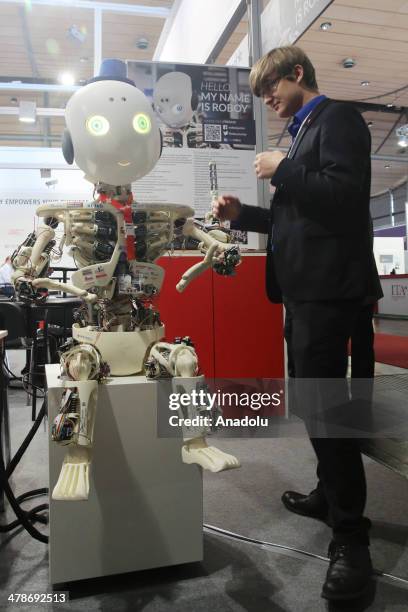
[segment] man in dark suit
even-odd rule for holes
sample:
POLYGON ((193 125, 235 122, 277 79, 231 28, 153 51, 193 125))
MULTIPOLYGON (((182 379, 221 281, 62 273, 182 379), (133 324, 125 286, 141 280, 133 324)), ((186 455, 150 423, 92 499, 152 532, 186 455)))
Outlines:
POLYGON ((233 195, 223 195, 214 206, 214 214, 220 218, 233 221, 232 227, 267 234, 266 289, 271 302, 284 302, 286 311, 285 338, 287 342, 289 374, 296 382, 296 404, 303 414, 310 438, 318 460, 318 485, 308 496, 288 490, 281 499, 289 510, 311 517, 329 520, 333 530, 333 538, 329 548, 330 564, 322 593, 328 599, 348 599, 363 594, 370 582, 372 573, 368 533, 370 523, 363 515, 366 499, 366 483, 358 439, 344 436, 321 413, 315 421, 313 401, 319 399, 323 412, 333 400, 333 387, 336 397, 334 419, 341 414, 341 426, 347 425, 348 394, 346 384, 348 341, 363 309, 372 296, 380 297, 381 291, 372 250, 371 222, 369 211, 370 187, 370 133, 360 113, 350 104, 335 102, 319 94, 313 66, 302 50, 296 47, 281 47, 271 51, 257 62, 250 72, 251 91, 281 118, 294 117, 288 129, 292 137, 292 145, 286 157, 280 150, 257 154, 255 162, 257 178, 269 178, 276 189, 269 210, 243 204, 233 195), (305 382, 312 381, 315 398, 305 382), (334 384, 321 384, 329 378, 334 384))

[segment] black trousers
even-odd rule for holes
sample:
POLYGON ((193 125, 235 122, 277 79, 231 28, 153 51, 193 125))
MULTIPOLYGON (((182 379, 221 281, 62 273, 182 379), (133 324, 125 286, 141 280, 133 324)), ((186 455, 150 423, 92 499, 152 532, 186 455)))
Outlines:
POLYGON ((316 491, 328 505, 334 540, 341 543, 357 543, 368 544, 368 530, 371 522, 363 516, 366 500, 366 483, 360 448, 360 440, 355 437, 342 437, 338 432, 342 430, 325 422, 327 403, 333 402, 332 391, 335 386, 335 414, 347 415, 351 404, 346 379, 348 360, 348 340, 354 336, 356 347, 360 346, 356 363, 358 376, 372 376, 374 357, 371 347, 365 344, 370 341, 369 333, 369 320, 372 315, 372 306, 363 313, 364 306, 361 300, 299 302, 285 299, 284 303, 286 308, 285 333, 288 355, 288 374, 292 379, 290 401, 292 407, 293 395, 295 389, 297 415, 302 415, 318 460, 317 474, 318 480, 316 491), (366 337, 357 337, 362 328, 357 325, 359 321, 365 320, 366 337), (318 389, 320 406, 317 406, 317 395, 310 393, 309 382, 313 389, 318 389), (314 411, 320 411, 317 429, 314 411), (363 365, 370 354, 372 366, 363 365))

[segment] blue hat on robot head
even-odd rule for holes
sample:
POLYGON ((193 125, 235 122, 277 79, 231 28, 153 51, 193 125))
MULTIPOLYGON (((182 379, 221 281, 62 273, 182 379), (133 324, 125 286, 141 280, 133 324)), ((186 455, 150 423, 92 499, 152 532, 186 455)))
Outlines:
POLYGON ((87 81, 86 85, 98 81, 107 80, 112 80, 121 81, 129 84, 135 87, 135 82, 127 78, 127 67, 126 63, 121 60, 117 59, 104 59, 101 64, 99 75, 97 75, 91 79, 87 81))

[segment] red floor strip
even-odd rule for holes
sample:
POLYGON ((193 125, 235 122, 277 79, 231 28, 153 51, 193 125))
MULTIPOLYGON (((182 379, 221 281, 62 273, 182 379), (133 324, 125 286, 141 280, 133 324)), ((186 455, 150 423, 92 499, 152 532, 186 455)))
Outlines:
POLYGON ((399 336, 380 333, 375 333, 375 357, 377 362, 383 363, 399 367, 408 369, 408 336, 399 336))

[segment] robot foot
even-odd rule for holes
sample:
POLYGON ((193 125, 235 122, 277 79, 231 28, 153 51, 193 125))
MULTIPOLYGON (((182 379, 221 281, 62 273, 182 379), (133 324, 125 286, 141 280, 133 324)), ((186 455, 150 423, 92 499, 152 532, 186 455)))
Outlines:
POLYGON ((232 455, 225 453, 214 447, 192 448, 185 444, 182 448, 182 459, 184 463, 189 464, 195 463, 208 470, 212 472, 217 472, 242 467, 238 459, 232 455))
POLYGON ((79 446, 71 446, 64 460, 58 480, 52 492, 52 499, 57 500, 74 501, 87 500, 89 495, 89 480, 90 458, 90 450, 79 446))

